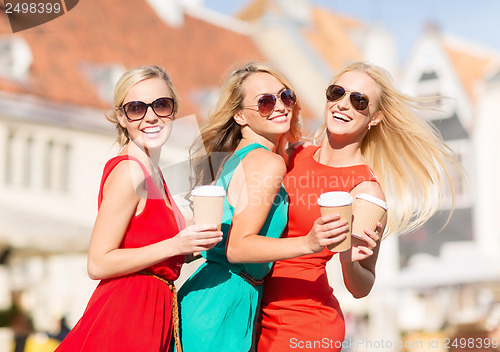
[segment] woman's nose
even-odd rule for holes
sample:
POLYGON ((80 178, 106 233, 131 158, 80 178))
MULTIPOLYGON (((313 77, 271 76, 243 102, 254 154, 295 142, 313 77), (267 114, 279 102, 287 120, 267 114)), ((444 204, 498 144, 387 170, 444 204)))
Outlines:
POLYGON ((283 111, 282 112, 286 110, 287 109, 285 105, 281 100, 280 98, 277 98, 275 106, 275 110, 279 111, 283 111))
POLYGON ((351 105, 350 100, 350 93, 346 93, 338 102, 337 104, 340 110, 341 109, 349 109, 351 105))
POLYGON ((145 114, 144 119, 145 120, 149 122, 156 122, 158 119, 158 117, 151 106, 148 106, 145 114))

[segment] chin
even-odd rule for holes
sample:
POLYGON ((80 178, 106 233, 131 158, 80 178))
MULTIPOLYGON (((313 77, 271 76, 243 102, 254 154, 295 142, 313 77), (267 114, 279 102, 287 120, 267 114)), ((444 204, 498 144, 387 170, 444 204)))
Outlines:
POLYGON ((291 126, 290 122, 286 122, 288 123, 284 123, 281 125, 276 126, 280 133, 285 133, 289 131, 291 127, 291 126))
POLYGON ((333 134, 343 134, 347 133, 351 130, 353 126, 352 126, 347 123, 341 123, 329 122, 326 127, 329 132, 333 134))
POLYGON ((151 150, 156 150, 162 148, 163 145, 165 144, 166 140, 162 142, 154 141, 146 141, 143 145, 144 149, 151 150))
POLYGON ((158 135, 153 138, 146 136, 138 136, 140 137, 134 140, 134 141, 141 149, 146 150, 151 150, 160 149, 167 141, 170 134, 169 130, 168 133, 162 133, 158 135))

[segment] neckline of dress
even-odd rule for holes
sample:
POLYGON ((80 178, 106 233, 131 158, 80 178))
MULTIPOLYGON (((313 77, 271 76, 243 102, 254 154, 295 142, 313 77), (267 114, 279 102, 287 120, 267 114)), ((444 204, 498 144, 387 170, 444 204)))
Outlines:
POLYGON ((312 159, 314 163, 326 168, 337 169, 360 168, 358 167, 367 167, 367 164, 356 164, 345 166, 331 166, 320 162, 315 158, 315 154, 320 150, 321 146, 311 146, 311 149, 315 149, 309 154, 310 159, 312 159))

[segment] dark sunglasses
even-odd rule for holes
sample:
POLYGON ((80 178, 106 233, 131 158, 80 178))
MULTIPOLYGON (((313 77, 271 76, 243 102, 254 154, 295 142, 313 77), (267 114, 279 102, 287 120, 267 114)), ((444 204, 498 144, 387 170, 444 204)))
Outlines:
POLYGON ((288 89, 280 92, 276 94, 263 94, 258 100, 257 104, 258 110, 261 116, 265 117, 269 117, 273 112, 275 108, 278 98, 280 99, 283 104, 287 109, 291 109, 295 106, 296 102, 296 96, 293 90, 288 89))
POLYGON ((147 104, 141 101, 132 101, 127 103, 120 107, 129 121, 137 121, 143 119, 146 114, 148 107, 151 107, 154 113, 159 117, 168 117, 172 115, 174 111, 175 103, 174 99, 166 97, 162 97, 157 99, 151 103, 147 104))
POLYGON ((353 107, 360 112, 364 110, 368 107, 369 103, 369 98, 365 94, 358 92, 354 92, 346 91, 342 86, 336 85, 330 85, 326 91, 326 97, 328 101, 334 102, 339 100, 343 98, 347 94, 349 94, 350 101, 353 107))

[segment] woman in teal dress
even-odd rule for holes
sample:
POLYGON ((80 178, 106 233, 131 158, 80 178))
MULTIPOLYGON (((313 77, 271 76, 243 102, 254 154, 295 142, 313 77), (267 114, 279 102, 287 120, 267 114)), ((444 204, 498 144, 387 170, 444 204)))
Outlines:
POLYGON ((194 158, 195 185, 215 183, 226 188, 222 227, 223 239, 217 246, 201 254, 206 260, 179 290, 180 327, 183 352, 222 351, 252 351, 255 318, 260 306, 263 279, 275 261, 318 252, 326 246, 343 240, 349 225, 335 214, 319 218, 307 236, 296 238, 279 238, 287 223, 288 203, 287 195, 281 183, 286 171, 286 143, 298 140, 300 134, 299 119, 300 106, 289 82, 275 68, 263 63, 249 63, 229 74, 220 92, 219 97, 205 125, 201 128, 199 141, 194 146, 195 154, 203 153, 202 157, 194 158))

